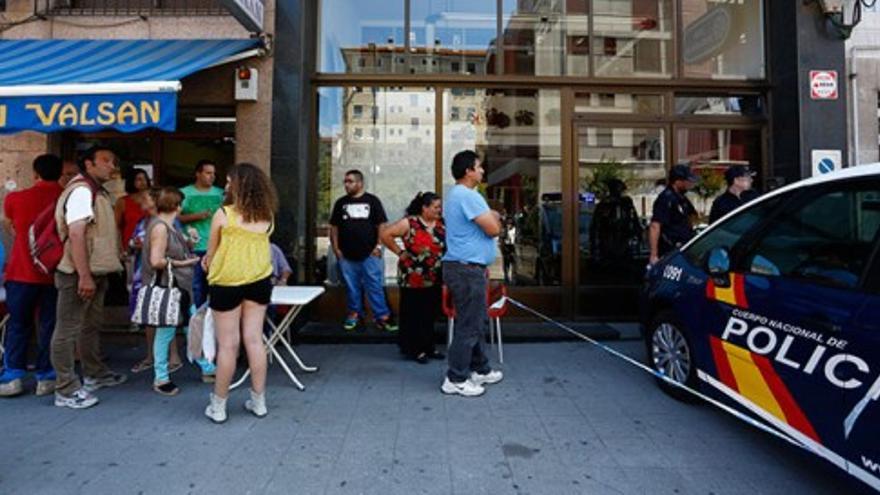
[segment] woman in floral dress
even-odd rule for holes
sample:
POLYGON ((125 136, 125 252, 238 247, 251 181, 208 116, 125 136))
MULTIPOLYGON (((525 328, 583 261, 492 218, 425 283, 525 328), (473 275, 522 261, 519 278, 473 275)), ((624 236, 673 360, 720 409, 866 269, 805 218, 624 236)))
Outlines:
POLYGON ((406 210, 405 217, 383 229, 381 239, 384 245, 398 256, 398 281, 400 288, 400 327, 399 344, 402 353, 424 365, 431 359, 445 359, 444 355, 434 348, 434 324, 439 314, 442 294, 441 259, 445 251, 445 228, 441 214, 441 198, 432 192, 419 192, 406 210), (397 239, 402 240, 402 246, 398 243, 397 239))

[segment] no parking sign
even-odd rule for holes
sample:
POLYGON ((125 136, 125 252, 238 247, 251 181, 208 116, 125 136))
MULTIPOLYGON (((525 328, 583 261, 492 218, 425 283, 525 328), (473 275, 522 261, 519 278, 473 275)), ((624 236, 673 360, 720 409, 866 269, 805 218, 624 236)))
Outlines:
POLYGON ((812 150, 812 176, 820 176, 842 169, 842 154, 841 150, 820 150, 812 150))
POLYGON ((810 73, 810 91, 811 99, 816 100, 836 100, 838 97, 838 78, 837 71, 829 70, 812 70, 810 73))

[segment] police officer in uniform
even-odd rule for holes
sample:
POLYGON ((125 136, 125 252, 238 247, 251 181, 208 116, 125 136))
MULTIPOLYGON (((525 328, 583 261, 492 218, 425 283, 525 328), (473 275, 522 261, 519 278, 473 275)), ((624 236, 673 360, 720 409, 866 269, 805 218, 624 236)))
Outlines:
POLYGON ((671 168, 668 178, 668 185, 654 202, 653 213, 649 229, 649 235, 650 255, 649 262, 652 266, 664 255, 670 251, 682 245, 694 236, 692 221, 696 214, 696 210, 690 201, 686 198, 685 193, 694 187, 698 179, 691 171, 689 166, 684 164, 677 164, 671 168))
POLYGON ((757 193, 752 190, 753 177, 754 173, 750 171, 747 167, 740 165, 736 165, 728 168, 725 172, 725 177, 728 187, 726 191, 714 200, 711 208, 709 222, 713 223, 735 209, 744 204, 757 197, 757 193))

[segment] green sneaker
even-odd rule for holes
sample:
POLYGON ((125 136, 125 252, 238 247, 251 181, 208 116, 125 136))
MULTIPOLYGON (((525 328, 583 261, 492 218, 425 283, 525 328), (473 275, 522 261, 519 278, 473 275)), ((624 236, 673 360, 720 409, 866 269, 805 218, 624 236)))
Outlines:
POLYGON ((375 321, 376 327, 380 330, 388 331, 393 333, 398 331, 398 325, 390 315, 383 318, 375 321))
POLYGON ((344 330, 349 331, 353 331, 358 327, 359 323, 359 318, 358 314, 354 313, 350 313, 344 321, 343 326, 344 330))

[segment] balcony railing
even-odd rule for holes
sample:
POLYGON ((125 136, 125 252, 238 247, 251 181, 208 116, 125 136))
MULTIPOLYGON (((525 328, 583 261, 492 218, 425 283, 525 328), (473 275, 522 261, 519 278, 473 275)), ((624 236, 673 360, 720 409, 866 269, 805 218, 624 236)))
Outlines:
POLYGON ((35 0, 35 7, 37 15, 54 16, 143 16, 147 17, 160 16, 217 16, 228 15, 228 11, 216 0, 35 0))

